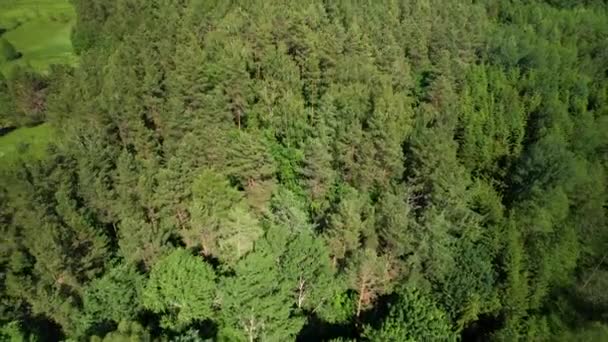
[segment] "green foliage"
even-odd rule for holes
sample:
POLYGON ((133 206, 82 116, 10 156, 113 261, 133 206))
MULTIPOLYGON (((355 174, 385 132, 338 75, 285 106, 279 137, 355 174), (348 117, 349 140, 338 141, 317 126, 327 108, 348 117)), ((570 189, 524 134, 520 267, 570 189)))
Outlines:
POLYGON ((173 329, 181 329, 196 320, 203 320, 212 316, 212 307, 215 297, 215 274, 212 268, 201 259, 191 255, 187 250, 178 249, 158 261, 151 270, 149 279, 142 296, 144 307, 154 312, 162 314, 163 319, 162 323, 165 327, 173 329))
POLYGON ((469 322, 477 320, 479 315, 488 312, 492 312, 498 309, 498 298, 494 292, 495 284, 495 275, 492 266, 492 254, 484 240, 475 242, 465 242, 461 244, 460 249, 455 261, 460 272, 452 273, 446 280, 444 287, 445 291, 445 297, 442 301, 448 315, 452 320, 457 322, 457 327, 461 329, 466 326, 469 322))
POLYGON ((603 339, 608 311, 605 293, 607 231, 608 69, 606 4, 601 1, 320 1, 261 2, 140 0, 100 1, 72 0, 76 18, 66 1, 7 0, 0 4, 1 61, 0 94, 0 238, 0 323, 4 334, 32 340, 201 341, 376 340, 380 341, 469 340, 525 341, 603 339), (47 68, 58 61, 72 66, 47 68), (80 63, 71 55, 70 38, 80 63))
POLYGON ((86 288, 83 297, 83 305, 85 314, 93 321, 98 321, 111 320, 115 322, 121 322, 131 319, 137 315, 140 309, 141 303, 141 294, 144 284, 144 278, 132 266, 120 264, 108 270, 101 278, 94 279, 86 288))
POLYGON ((556 336, 556 341, 573 341, 577 340, 592 341, 602 341, 608 338, 608 327, 604 324, 595 322, 597 323, 592 323, 575 331, 571 331, 564 335, 560 336, 556 336))
POLYGON ((334 263, 345 258, 359 248, 365 233, 369 232, 370 224, 370 220, 366 216, 366 212, 370 209, 367 205, 366 200, 362 195, 352 188, 347 187, 341 196, 341 200, 334 213, 329 216, 329 223, 331 227, 327 234, 327 240, 331 255, 334 260, 334 263))
POLYGON ((262 235, 262 231, 256 218, 248 212, 247 206, 242 197, 241 193, 233 188, 225 178, 219 174, 210 170, 204 170, 196 179, 193 185, 193 201, 189 209, 191 220, 189 226, 184 226, 180 232, 187 246, 200 246, 204 254, 212 255, 227 262, 235 262, 251 250, 256 239, 262 235))
POLYGON ((239 131, 230 134, 227 149, 227 163, 225 172, 231 178, 243 186, 271 177, 275 171, 274 165, 267 147, 259 134, 255 135, 239 131))
POLYGON ((367 326, 365 330, 365 337, 371 341, 417 341, 424 340, 447 341, 453 341, 457 340, 455 333, 451 330, 448 318, 444 312, 425 294, 416 288, 407 287, 400 292, 399 300, 392 305, 390 309, 389 315, 378 329, 367 326))
POLYGON ((12 342, 22 342, 29 341, 34 342, 38 340, 34 337, 30 336, 26 336, 23 332, 20 326, 19 322, 14 321, 6 324, 0 328, 0 337, 3 341, 12 342))
POLYGON ((233 341, 282 340, 293 338, 305 322, 302 317, 292 317, 291 311, 294 295, 293 290, 275 280, 281 277, 280 271, 275 262, 275 257, 266 250, 259 249, 248 255, 235 266, 235 277, 225 277, 220 285, 220 302, 222 317, 222 325, 220 329, 220 340, 233 341))
POLYGON ((357 309, 358 301, 358 296, 352 292, 340 292, 329 298, 327 304, 317 311, 318 315, 328 322, 331 323, 341 323, 348 322, 349 320, 357 309))
POLYGON ((407 193, 399 192, 396 194, 392 192, 386 192, 379 200, 376 209, 376 214, 377 218, 375 222, 382 250, 386 253, 395 257, 399 257, 409 254, 414 248, 414 242, 409 228, 412 223, 410 198, 407 193))
POLYGON ((99 342, 130 342, 141 341, 146 342, 154 340, 151 337, 149 332, 143 327, 139 323, 130 321, 124 321, 119 323, 116 330, 109 333, 102 337, 97 336, 93 336, 90 341, 99 342))
POLYGON ((343 285, 334 275, 334 271, 331 267, 329 255, 323 241, 315 237, 309 232, 296 233, 294 238, 285 246, 285 251, 281 257, 282 261, 279 266, 282 274, 281 282, 290 288, 295 298, 295 304, 298 309, 315 311, 322 310, 326 310, 329 301, 341 290, 343 285))
POLYGON ((356 317, 359 317, 363 310, 368 309, 380 295, 391 292, 391 281, 394 276, 394 272, 390 259, 383 256, 378 256, 373 250, 366 249, 357 253, 353 258, 346 271, 349 285, 351 289, 357 293, 356 317))

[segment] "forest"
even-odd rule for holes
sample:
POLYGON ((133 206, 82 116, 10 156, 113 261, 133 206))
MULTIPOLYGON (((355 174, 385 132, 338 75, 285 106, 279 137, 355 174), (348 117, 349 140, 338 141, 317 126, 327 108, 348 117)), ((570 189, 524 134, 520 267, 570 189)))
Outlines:
POLYGON ((608 1, 594 0, 71 0, 71 4, 44 0, 6 0, 26 4, 47 2, 50 20, 7 26, 0 16, 0 341, 138 341, 219 342, 306 341, 608 341, 608 1), (28 26, 56 34, 42 54, 39 41, 22 33, 28 26))

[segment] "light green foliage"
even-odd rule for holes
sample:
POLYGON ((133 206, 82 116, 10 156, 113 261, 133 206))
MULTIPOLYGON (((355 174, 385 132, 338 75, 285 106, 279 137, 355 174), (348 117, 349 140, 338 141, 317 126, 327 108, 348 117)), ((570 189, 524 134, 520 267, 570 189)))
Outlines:
POLYGON ((23 334, 19 322, 14 321, 3 325, 0 329, 0 337, 3 341, 10 342, 34 342, 38 340, 34 337, 29 337, 23 334))
POLYGON ((294 193, 284 188, 279 188, 272 197, 270 202, 270 206, 272 222, 284 229, 286 229, 292 233, 311 233, 313 228, 309 221, 309 218, 306 212, 302 206, 301 201, 294 193))
POLYGON ((295 335, 304 323, 304 310, 319 311, 326 310, 333 297, 341 290, 341 285, 334 277, 334 271, 330 265, 330 259, 323 240, 313 235, 312 228, 292 193, 281 188, 271 201, 271 215, 268 229, 265 237, 256 243, 256 249, 235 265, 235 277, 225 278, 225 282, 221 287, 222 312, 229 315, 224 319, 226 325, 222 330, 222 336, 227 339, 264 340, 281 340, 295 335))
POLYGON ((220 329, 220 339, 228 341, 255 341, 292 339, 304 324, 304 318, 291 315, 295 294, 293 289, 277 281, 282 275, 281 270, 275 262, 275 256, 265 249, 260 248, 237 263, 234 277, 225 277, 220 285, 220 302, 222 317, 222 325, 220 329))
POLYGON ((154 341, 151 337, 149 332, 143 327, 139 323, 130 321, 124 321, 119 323, 116 330, 109 333, 102 337, 97 336, 93 336, 91 339, 92 342, 143 342, 154 341))
POLYGON ((185 332, 175 337, 171 337, 171 341, 178 342, 199 342, 210 341, 207 339, 205 339, 200 336, 200 332, 194 329, 190 329, 185 332))
POLYGON ((457 341, 457 335, 451 330, 449 321, 446 315, 427 294, 415 288, 408 287, 400 291, 400 295, 399 300, 392 305, 388 316, 379 329, 374 329, 371 327, 366 327, 365 332, 365 337, 372 341, 421 341, 425 340, 442 341, 457 341))
POLYGON ((186 326, 194 320, 203 320, 212 316, 212 307, 215 297, 215 275, 213 269, 200 258, 192 255, 185 249, 177 249, 170 254, 162 258, 155 264, 150 273, 150 277, 143 293, 143 305, 154 312, 162 314, 163 319, 162 325, 171 329, 180 329, 186 326))
MULTIPOLYGON (((316 312, 321 318, 330 323, 341 323, 348 322, 357 308, 358 302, 358 298, 357 294, 349 291, 350 292, 340 292, 333 295, 324 306, 320 307, 316 312)), ((345 284, 347 279, 339 278, 336 280, 345 284)))
POLYGON ((345 282, 341 278, 337 277, 335 268, 331 266, 329 251, 324 240, 314 234, 313 228, 299 204, 296 197, 289 191, 281 188, 271 200, 271 225, 268 229, 263 243, 267 243, 279 260, 278 266, 280 270, 280 282, 285 285, 292 294, 292 301, 295 305, 296 313, 301 313, 301 310, 309 310, 315 312, 327 312, 335 296, 345 289, 345 282))
POLYGON ((193 185, 193 200, 189 210, 191 218, 189 226, 184 226, 180 232, 187 246, 199 246, 205 254, 212 255, 228 262, 234 262, 249 252, 253 247, 253 243, 262 235, 262 231, 256 218, 248 211, 248 207, 240 192, 234 189, 224 177, 212 170, 204 170, 196 179, 193 185))

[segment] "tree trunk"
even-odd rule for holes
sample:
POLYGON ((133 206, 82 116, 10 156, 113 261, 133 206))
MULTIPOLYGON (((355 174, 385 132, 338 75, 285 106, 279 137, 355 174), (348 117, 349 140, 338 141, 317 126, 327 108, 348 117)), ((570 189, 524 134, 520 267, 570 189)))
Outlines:
POLYGON ((361 312, 363 299, 365 294, 366 289, 365 288, 365 283, 363 280, 359 290, 359 295, 357 307, 356 317, 359 317, 361 312))
POLYGON ((300 277, 298 292, 298 304, 297 302, 298 308, 301 308, 304 298, 305 297, 304 292, 305 280, 300 277))

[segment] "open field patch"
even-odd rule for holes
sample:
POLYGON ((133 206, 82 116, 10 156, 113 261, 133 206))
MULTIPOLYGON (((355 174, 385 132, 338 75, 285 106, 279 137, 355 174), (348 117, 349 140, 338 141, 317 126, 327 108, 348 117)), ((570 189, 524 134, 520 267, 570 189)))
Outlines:
POLYGON ((18 54, 19 58, 0 60, 0 71, 7 76, 15 65, 30 67, 38 72, 46 72, 51 64, 72 64, 77 61, 73 53, 70 38, 71 29, 74 23, 75 15, 73 8, 67 0, 60 1, 42 0, 4 0, 0 5, 0 27, 4 32, 1 38, 13 47, 18 54))

